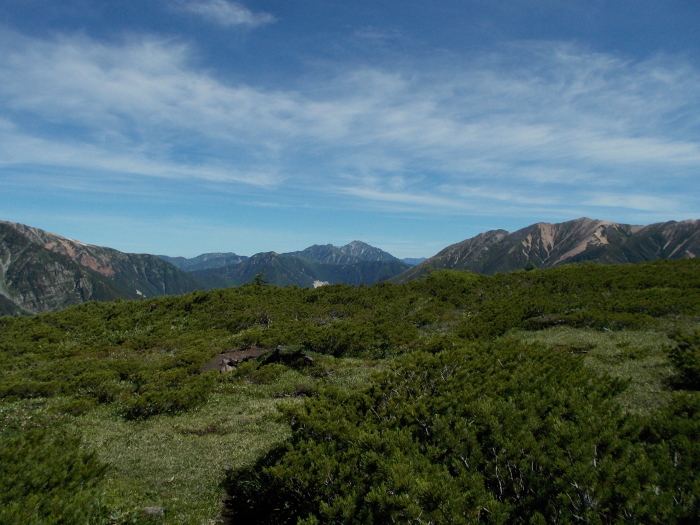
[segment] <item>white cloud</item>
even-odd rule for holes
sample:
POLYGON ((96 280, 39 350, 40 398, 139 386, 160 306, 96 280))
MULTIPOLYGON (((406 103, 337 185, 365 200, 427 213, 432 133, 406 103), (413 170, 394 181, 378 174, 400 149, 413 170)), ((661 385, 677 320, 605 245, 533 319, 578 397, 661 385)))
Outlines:
POLYGON ((368 40, 378 42, 385 42, 402 38, 401 32, 394 28, 379 28, 369 25, 371 26, 365 26, 354 31, 353 36, 358 39, 368 40))
MULTIPOLYGON (((700 74, 686 63, 657 59, 635 63, 558 44, 521 44, 520 50, 506 50, 449 67, 391 71, 364 67, 341 70, 324 78, 297 79, 296 88, 263 89, 251 83, 229 84, 195 65, 189 46, 147 37, 110 46, 81 36, 44 40, 11 35, 0 41, 0 162, 1 166, 40 165, 178 178, 185 177, 279 189, 290 185, 299 191, 322 192, 434 212, 438 208, 489 213, 496 202, 503 207, 560 207, 573 194, 610 185, 638 196, 627 202, 636 209, 649 210, 692 198, 700 162, 700 74), (643 185, 652 197, 668 184, 685 186, 684 195, 644 200, 643 185), (660 173, 666 178, 655 186, 647 181, 660 173)), ((186 4, 226 9, 237 4, 210 2, 186 4)), ((579 200, 579 205, 606 206, 599 197, 579 200)))
POLYGON ((275 186, 280 180, 276 173, 261 171, 242 171, 227 167, 218 167, 214 165, 190 165, 165 159, 151 158, 139 151, 112 152, 91 144, 64 144, 15 132, 8 133, 0 127, 0 167, 8 167, 26 165, 39 165, 80 170, 89 170, 107 174, 112 173, 176 179, 192 177, 215 182, 241 183, 261 187, 275 186))
POLYGON ((679 211, 679 203, 673 199, 649 195, 623 193, 625 194, 593 193, 588 196, 582 203, 587 206, 621 208, 625 208, 643 211, 659 211, 671 214, 675 213, 679 211))
POLYGON ((276 21, 275 17, 268 13, 254 13, 238 2, 230 2, 226 0, 184 0, 176 5, 180 10, 196 14, 211 22, 224 26, 244 26, 255 27, 272 23, 276 21))
POLYGON ((347 195, 360 197, 366 199, 392 203, 426 206, 440 208, 458 208, 463 207, 463 203, 458 200, 452 200, 448 198, 440 197, 429 195, 422 195, 400 192, 385 191, 367 188, 347 187, 341 187, 336 190, 347 195))

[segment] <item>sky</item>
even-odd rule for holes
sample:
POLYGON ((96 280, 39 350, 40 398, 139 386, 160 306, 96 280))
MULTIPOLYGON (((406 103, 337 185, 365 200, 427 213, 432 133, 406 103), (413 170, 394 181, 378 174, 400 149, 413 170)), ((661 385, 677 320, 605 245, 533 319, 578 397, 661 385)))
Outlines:
POLYGON ((132 252, 192 257, 206 252, 233 252, 243 255, 300 250, 313 244, 343 245, 357 238, 400 257, 428 257, 451 244, 492 229, 516 230, 537 222, 560 222, 583 217, 633 224, 700 218, 700 7, 698 0, 352 0, 244 0, 3 0, 0 4, 0 219, 27 224, 85 242, 132 252))

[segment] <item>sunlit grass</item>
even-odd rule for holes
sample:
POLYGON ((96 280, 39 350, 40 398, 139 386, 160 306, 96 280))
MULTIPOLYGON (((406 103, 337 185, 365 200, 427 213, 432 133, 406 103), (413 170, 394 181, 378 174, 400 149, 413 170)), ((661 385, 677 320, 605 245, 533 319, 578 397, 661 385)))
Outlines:
POLYGON ((364 361, 356 359, 343 360, 345 366, 340 366, 325 378, 325 382, 345 390, 351 390, 361 388, 369 383, 373 374, 390 366, 391 360, 388 359, 380 361, 364 361))
MULTIPOLYGON (((326 356, 315 356, 318 367, 326 372, 317 378, 286 367, 270 384, 255 383, 248 375, 222 374, 217 387, 206 404, 194 410, 174 415, 161 415, 139 421, 125 421, 114 406, 100 406, 79 417, 57 415, 69 428, 83 436, 86 446, 93 448, 110 467, 103 485, 104 502, 111 512, 110 524, 142 523, 146 518, 142 510, 147 507, 161 507, 166 510, 163 517, 153 516, 147 518, 148 523, 169 524, 190 524, 217 523, 223 494, 221 484, 226 470, 235 470, 250 464, 267 451, 290 436, 290 428, 280 417, 279 407, 286 404, 303 402, 304 395, 312 395, 315 389, 327 383, 346 390, 360 388, 368 383, 370 376, 387 363, 357 359, 337 359, 326 356)), ((60 407, 62 400, 54 399, 49 403, 24 401, 12 410, 5 408, 4 416, 19 421, 31 421, 32 413, 55 414, 47 406, 60 407)))
POLYGON ((630 380, 630 384, 624 393, 619 397, 619 401, 624 408, 633 413, 648 413, 664 405, 670 398, 668 381, 674 372, 667 356, 667 349, 676 344, 665 333, 649 330, 628 330, 609 332, 590 329, 581 329, 566 327, 555 327, 546 330, 513 332, 508 336, 527 342, 537 341, 557 350, 581 355, 587 367, 601 374, 606 374, 612 377, 630 380))
POLYGON ((229 394, 214 394, 206 405, 197 410, 173 416, 157 416, 145 421, 128 422, 115 416, 111 409, 99 409, 75 420, 73 424, 81 432, 87 445, 97 450, 101 458, 111 466, 105 481, 105 502, 111 510, 116 522, 127 522, 145 507, 164 507, 165 515, 159 522, 168 524, 204 523, 218 516, 222 492, 219 486, 225 469, 235 469, 249 462, 288 436, 288 427, 276 419, 277 407, 283 400, 253 398, 229 394))

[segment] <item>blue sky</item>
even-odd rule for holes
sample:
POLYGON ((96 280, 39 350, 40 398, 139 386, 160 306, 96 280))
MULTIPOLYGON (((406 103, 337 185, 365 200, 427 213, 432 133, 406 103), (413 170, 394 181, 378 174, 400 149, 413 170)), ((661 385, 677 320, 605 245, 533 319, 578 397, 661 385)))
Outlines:
POLYGON ((515 230, 538 221, 559 222, 582 216, 634 224, 700 217, 700 4, 695 0, 512 0, 354 1, 318 0, 233 2, 226 0, 4 0, 0 5, 0 219, 25 223, 86 242, 128 251, 190 256, 217 250, 249 255, 263 251, 292 251, 317 243, 344 244, 358 238, 401 257, 430 256, 446 246, 490 229, 515 230))

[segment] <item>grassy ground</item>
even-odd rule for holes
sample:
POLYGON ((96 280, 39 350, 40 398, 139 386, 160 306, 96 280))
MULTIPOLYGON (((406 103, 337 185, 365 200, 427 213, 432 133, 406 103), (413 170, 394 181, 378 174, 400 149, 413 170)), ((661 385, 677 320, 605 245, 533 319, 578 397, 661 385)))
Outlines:
POLYGON ((162 415, 139 421, 127 421, 118 415, 118 406, 97 406, 78 416, 66 414, 61 408, 67 400, 59 397, 33 400, 21 400, 0 405, 0 421, 16 428, 43 425, 67 428, 83 437, 86 446, 97 451, 100 458, 111 465, 103 485, 103 500, 110 512, 107 523, 118 524, 144 523, 163 524, 217 524, 223 493, 221 483, 226 469, 236 469, 251 463, 262 454, 289 436, 289 428, 279 417, 279 408, 286 404, 302 402, 304 396, 325 385, 350 390, 366 384, 373 372, 387 365, 386 361, 343 359, 317 355, 315 361, 322 374, 315 376, 277 365, 258 368, 251 361, 248 374, 245 369, 220 375, 218 386, 205 405, 190 411, 174 415, 162 415), (163 507, 164 516, 147 516, 142 510, 147 507, 163 507))
MULTIPOLYGON (((285 404, 302 402, 303 398, 324 385, 332 385, 348 391, 366 385, 374 371, 390 366, 388 360, 339 359, 314 354, 316 375, 275 364, 260 366, 254 361, 240 367, 238 371, 219 375, 217 387, 207 403, 197 409, 175 415, 159 415, 144 421, 126 421, 118 415, 116 406, 99 406, 80 416, 71 416, 58 409, 65 400, 58 398, 20 401, 3 405, 0 418, 16 426, 25 426, 40 423, 67 427, 83 436, 86 446, 93 448, 110 467, 104 486, 104 501, 111 513, 108 523, 206 524, 217 523, 223 494, 220 484, 227 469, 236 469, 252 463, 262 454, 289 437, 289 427, 279 419, 279 408, 285 404), (163 507, 165 516, 145 518, 144 507, 163 507)), ((559 351, 579 354, 587 366, 601 373, 630 380, 629 388, 620 398, 621 404, 632 413, 647 413, 665 403, 671 394, 666 383, 673 372, 667 358, 667 349, 674 344, 664 333, 653 331, 624 331, 612 332, 564 327, 556 327, 547 330, 513 332, 506 336, 528 342, 539 342, 559 351)))
MULTIPOLYGON (((104 502, 110 510, 108 523, 199 524, 216 523, 221 509, 222 488, 220 484, 227 469, 236 469, 252 463, 263 453, 288 438, 290 429, 279 417, 279 408, 285 404, 298 403, 324 385, 331 385, 348 391, 366 385, 374 372, 390 365, 389 360, 338 359, 314 354, 315 373, 296 370, 276 364, 262 365, 250 361, 236 371, 219 375, 217 387, 206 404, 194 410, 174 415, 159 415, 144 421, 127 421, 119 416, 117 406, 98 406, 79 416, 70 416, 60 409, 65 400, 58 398, 19 401, 2 405, 0 415, 3 422, 22 427, 35 424, 60 425, 82 435, 87 447, 93 448, 111 466, 104 484, 104 502), (165 508, 164 516, 146 517, 142 510, 147 507, 165 508)), ((601 373, 630 380, 629 388, 620 398, 621 404, 632 413, 647 413, 665 403, 671 394, 666 383, 673 372, 667 358, 667 349, 675 343, 663 333, 655 331, 624 331, 612 332, 564 327, 556 327, 547 330, 511 332, 507 337, 529 342, 539 342, 559 351, 579 354, 587 366, 601 373)))
POLYGON ((97 450, 101 458, 111 465, 105 484, 105 502, 112 511, 113 523, 129 523, 138 518, 141 509, 145 507, 163 507, 166 515, 157 523, 188 524, 213 523, 219 512, 221 493, 219 485, 225 469, 236 468, 253 461, 256 457, 287 437, 288 429, 275 418, 278 406, 290 400, 258 398, 233 394, 214 394, 206 405, 197 410, 174 416, 157 416, 146 421, 128 422, 114 416, 110 410, 96 410, 75 420, 74 425, 84 437, 87 444, 97 450))
POLYGON ((623 407, 630 412, 643 414, 648 413, 666 403, 670 397, 668 382, 673 373, 672 368, 667 356, 667 349, 676 344, 666 334, 654 331, 640 331, 626 330, 613 332, 565 327, 555 327, 547 330, 514 332, 508 336, 527 342, 540 342, 559 351, 568 352, 581 355, 587 367, 600 373, 631 381, 626 391, 619 399, 623 407))
MULTIPOLYGON (((82 436, 86 446, 97 451, 101 459, 111 466, 103 485, 104 502, 111 513, 106 523, 120 524, 145 523, 169 525, 218 523, 223 493, 221 485, 225 471, 249 465, 262 454, 289 437, 289 428, 279 417, 279 408, 286 404, 303 402, 303 398, 328 384, 349 391, 366 385, 373 373, 390 365, 390 360, 342 359, 314 354, 314 373, 273 364, 263 365, 253 361, 246 363, 236 371, 218 375, 218 385, 206 404, 196 409, 175 415, 160 415, 145 420, 127 421, 118 415, 118 405, 97 406, 78 416, 71 416, 61 409, 67 401, 61 398, 26 400, 3 404, 0 408, 0 420, 19 428, 39 424, 65 427, 82 436), (163 507, 164 516, 146 516, 142 510, 147 507, 163 507)), ((676 344, 663 333, 656 331, 621 331, 611 332, 555 326, 549 330, 512 332, 506 336, 527 342, 538 342, 557 350, 580 355, 588 367, 600 373, 630 380, 630 385, 619 401, 630 412, 647 413, 664 404, 671 397, 667 382, 673 371, 667 358, 667 349, 676 344)))

